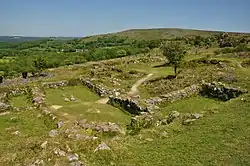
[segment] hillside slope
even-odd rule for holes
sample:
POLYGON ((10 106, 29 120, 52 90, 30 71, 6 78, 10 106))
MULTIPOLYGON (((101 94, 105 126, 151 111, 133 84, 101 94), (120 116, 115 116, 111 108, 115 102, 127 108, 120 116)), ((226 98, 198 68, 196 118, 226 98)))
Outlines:
MULTIPOLYGON (((214 34, 222 33, 224 31, 217 31, 197 30, 190 29, 170 28, 158 28, 156 29, 132 29, 119 32, 115 33, 104 34, 91 36, 86 37, 82 38, 86 41, 97 40, 98 37, 108 37, 117 35, 131 38, 142 39, 146 40, 159 39, 166 39, 178 37, 193 36, 195 35, 206 36, 214 34)), ((233 32, 229 32, 229 33, 246 35, 250 35, 250 33, 243 33, 233 32)))

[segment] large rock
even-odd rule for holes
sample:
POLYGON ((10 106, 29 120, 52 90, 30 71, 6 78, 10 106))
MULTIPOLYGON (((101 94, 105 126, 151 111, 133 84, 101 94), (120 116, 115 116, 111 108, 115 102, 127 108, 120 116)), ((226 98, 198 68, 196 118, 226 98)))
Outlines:
POLYGON ((52 137, 56 137, 58 135, 58 131, 56 130, 52 130, 49 132, 49 136, 52 137))
POLYGON ((109 150, 107 151, 111 150, 109 146, 107 144, 103 143, 99 144, 98 147, 93 151, 96 152, 102 150, 109 150))

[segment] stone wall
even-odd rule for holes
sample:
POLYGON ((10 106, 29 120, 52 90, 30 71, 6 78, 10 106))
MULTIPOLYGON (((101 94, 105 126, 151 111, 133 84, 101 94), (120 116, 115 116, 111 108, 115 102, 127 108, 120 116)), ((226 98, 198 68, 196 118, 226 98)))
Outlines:
POLYGON ((69 85, 69 81, 65 80, 61 80, 63 81, 51 82, 46 82, 41 85, 44 87, 51 88, 55 88, 67 86, 69 85))
POLYGON ((82 83, 85 85, 92 91, 100 96, 108 96, 113 94, 113 92, 104 86, 98 85, 97 85, 93 83, 88 79, 81 79, 82 83))
POLYGON ((149 104, 156 105, 161 103, 162 102, 171 102, 184 99, 185 98, 192 97, 190 96, 195 96, 199 94, 201 90, 201 86, 199 85, 192 85, 190 86, 185 88, 181 90, 171 92, 165 95, 162 95, 157 97, 153 97, 145 100, 146 103, 149 104))
POLYGON ((109 99, 108 104, 112 105, 116 107, 118 106, 119 107, 127 111, 132 114, 138 115, 142 112, 148 112, 148 109, 147 108, 140 105, 139 102, 137 102, 131 99, 126 98, 116 97, 110 96, 109 99))
POLYGON ((229 87, 224 85, 225 84, 219 83, 214 82, 212 83, 206 83, 202 84, 202 88, 201 95, 206 97, 215 98, 216 98, 223 101, 227 101, 233 98, 235 98, 245 93, 247 93, 247 90, 243 90, 236 88, 229 87))
POLYGON ((44 114, 48 116, 53 120, 57 119, 56 118, 56 117, 51 111, 49 107, 48 107, 46 103, 45 96, 43 89, 42 89, 38 87, 32 87, 29 91, 30 94, 29 95, 31 96, 33 105, 37 108, 41 110, 43 114, 44 114))
POLYGON ((6 111, 10 109, 11 107, 9 104, 9 98, 8 93, 1 93, 0 96, 0 113, 6 111))

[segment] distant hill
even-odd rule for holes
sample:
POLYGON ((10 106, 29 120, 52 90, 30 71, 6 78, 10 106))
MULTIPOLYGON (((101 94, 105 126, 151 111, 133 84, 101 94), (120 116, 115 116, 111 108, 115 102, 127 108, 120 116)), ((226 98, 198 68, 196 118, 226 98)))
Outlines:
MULTIPOLYGON (((119 36, 124 36, 132 38, 148 40, 155 39, 168 39, 178 37, 195 36, 193 35, 208 36, 214 34, 222 33, 224 31, 216 31, 198 30, 188 29, 170 28, 159 28, 155 29, 132 29, 115 33, 104 34, 100 35, 89 36, 82 39, 88 41, 95 40, 99 37, 110 36, 118 35, 119 36)), ((227 32, 230 33, 237 34, 250 35, 250 33, 243 33, 231 32, 227 32)))
POLYGON ((73 37, 34 37, 18 36, 0 36, 0 42, 20 42, 29 41, 33 41, 47 39, 65 40, 69 40, 75 38, 73 37))

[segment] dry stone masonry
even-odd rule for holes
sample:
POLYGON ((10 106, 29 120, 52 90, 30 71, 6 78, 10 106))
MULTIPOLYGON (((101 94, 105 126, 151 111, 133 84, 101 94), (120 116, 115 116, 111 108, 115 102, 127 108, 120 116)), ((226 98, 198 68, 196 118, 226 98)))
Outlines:
POLYGON ((202 88, 201 95, 205 96, 206 97, 216 98, 223 101, 227 101, 233 98, 235 98, 245 93, 247 93, 247 90, 243 90, 236 88, 228 87, 221 83, 218 83, 215 82, 211 83, 206 83, 202 84, 202 88))
POLYGON ((61 87, 68 86, 69 82, 70 81, 64 80, 60 81, 54 82, 46 82, 42 84, 44 87, 53 88, 57 88, 61 87))
POLYGON ((130 113, 133 114, 137 115, 141 113, 142 112, 148 112, 148 109, 147 108, 140 105, 139 102, 133 100, 128 98, 116 97, 110 96, 109 99, 108 103, 111 105, 120 107, 120 108, 124 109, 130 113))
POLYGON ((171 92, 165 95, 160 95, 162 96, 150 98, 145 100, 147 104, 151 104, 155 105, 159 104, 163 102, 171 102, 184 99, 189 97, 198 95, 201 89, 201 86, 199 85, 192 85, 190 86, 185 88, 181 90, 171 92))

